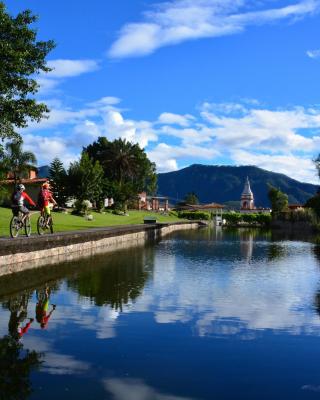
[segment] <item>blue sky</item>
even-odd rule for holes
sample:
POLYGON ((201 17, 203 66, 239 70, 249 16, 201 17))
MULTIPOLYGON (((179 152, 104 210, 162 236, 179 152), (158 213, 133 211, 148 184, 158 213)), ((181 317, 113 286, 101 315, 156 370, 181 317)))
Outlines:
POLYGON ((162 1, 140 0, 75 0, 47 2, 36 0, 7 0, 6 4, 11 14, 29 8, 40 17, 36 25, 40 39, 54 39, 58 45, 47 58, 54 71, 38 77, 41 88, 38 98, 48 103, 51 110, 50 117, 39 124, 32 123, 22 132, 26 148, 35 152, 40 165, 48 163, 58 155, 66 164, 78 158, 82 147, 103 135, 111 140, 120 136, 143 146, 152 160, 156 162, 159 172, 175 170, 193 163, 242 165, 251 164, 270 170, 284 173, 301 181, 318 182, 312 160, 320 150, 320 0, 170 0, 162 1))

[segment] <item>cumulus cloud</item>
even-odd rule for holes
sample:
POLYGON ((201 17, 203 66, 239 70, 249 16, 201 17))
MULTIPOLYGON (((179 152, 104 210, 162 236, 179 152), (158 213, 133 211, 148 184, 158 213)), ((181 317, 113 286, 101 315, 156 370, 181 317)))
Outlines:
POLYGON ((63 158, 66 165, 78 158, 83 147, 91 143, 99 137, 105 135, 110 141, 120 137, 131 142, 138 143, 143 149, 151 142, 156 142, 158 138, 152 122, 126 119, 123 115, 123 112, 115 107, 121 100, 115 97, 105 97, 97 101, 87 105, 87 107, 77 110, 65 108, 61 104, 54 102, 51 103, 51 111, 47 119, 43 119, 40 123, 30 123, 28 128, 21 132, 23 136, 26 148, 32 151, 37 155, 40 163, 48 163, 55 157, 63 158))
POLYGON ((279 8, 268 8, 268 1, 258 2, 249 2, 242 0, 173 0, 162 3, 155 4, 151 10, 144 13, 144 17, 141 22, 125 24, 120 31, 119 36, 109 51, 109 57, 118 58, 147 55, 162 47, 196 39, 223 36, 242 32, 249 26, 259 25, 284 20, 294 21, 317 12, 320 6, 318 0, 304 0, 279 8))
POLYGON ((219 114, 215 111, 215 107, 211 110, 210 105, 206 103, 201 113, 202 117, 214 126, 214 132, 217 142, 221 145, 231 146, 234 148, 254 148, 271 152, 286 151, 296 151, 311 152, 317 149, 319 142, 319 136, 315 135, 311 137, 304 136, 298 132, 307 129, 320 129, 320 110, 316 109, 311 109, 307 110, 301 107, 298 107, 291 110, 273 110, 253 108, 246 111, 242 116, 224 115, 219 114))
POLYGON ((126 110, 120 109, 120 98, 108 96, 88 104, 79 109, 71 109, 54 100, 50 101, 51 112, 48 119, 43 120, 39 124, 33 123, 23 131, 26 147, 37 155, 40 163, 47 163, 57 156, 63 158, 66 164, 78 158, 83 147, 91 143, 99 137, 104 136, 111 140, 121 137, 131 142, 137 143, 146 150, 151 160, 156 163, 158 172, 172 171, 192 162, 205 162, 209 164, 216 164, 220 161, 235 164, 249 164, 285 174, 295 179, 310 182, 318 182, 312 161, 320 149, 320 110, 319 106, 305 107, 292 107, 288 109, 271 109, 261 105, 256 101, 245 100, 237 103, 204 103, 195 115, 163 112, 154 121, 140 120, 126 118, 126 110), (296 165, 302 167, 297 170, 296 165))
POLYGON ((232 158, 237 164, 244 165, 249 163, 260 167, 261 168, 271 171, 284 174, 295 178, 300 181, 310 181, 317 182, 317 175, 314 164, 310 158, 296 156, 292 154, 282 155, 259 154, 248 151, 240 150, 235 150, 232 154, 232 158))

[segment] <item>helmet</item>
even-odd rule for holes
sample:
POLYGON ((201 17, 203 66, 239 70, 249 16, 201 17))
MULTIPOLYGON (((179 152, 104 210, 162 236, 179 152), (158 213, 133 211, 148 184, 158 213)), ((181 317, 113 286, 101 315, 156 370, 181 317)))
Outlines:
POLYGON ((50 186, 48 182, 44 182, 46 183, 43 183, 42 187, 45 189, 49 189, 50 186))
POLYGON ((25 190, 25 186, 22 184, 18 184, 17 186, 17 190, 20 191, 24 191, 25 190))

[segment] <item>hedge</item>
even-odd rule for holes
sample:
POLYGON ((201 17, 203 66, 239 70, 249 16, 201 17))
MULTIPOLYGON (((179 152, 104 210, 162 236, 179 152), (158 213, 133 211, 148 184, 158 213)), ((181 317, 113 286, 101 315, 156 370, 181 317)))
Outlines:
POLYGON ((225 219, 227 223, 228 224, 233 225, 237 225, 241 223, 245 223, 253 225, 257 225, 257 224, 266 226, 270 224, 272 219, 271 215, 266 213, 260 214, 262 213, 242 213, 231 212, 227 213, 223 213, 223 219, 225 219))
POLYGON ((181 218, 191 220, 209 220, 210 218, 210 213, 206 212, 196 211, 180 211, 178 214, 179 218, 181 218))

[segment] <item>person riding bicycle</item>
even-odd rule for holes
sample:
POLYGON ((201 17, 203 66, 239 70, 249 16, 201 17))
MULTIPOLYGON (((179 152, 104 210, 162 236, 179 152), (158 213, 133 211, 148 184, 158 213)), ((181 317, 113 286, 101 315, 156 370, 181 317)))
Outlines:
POLYGON ((40 191, 38 201, 38 205, 39 207, 46 217, 50 217, 51 213, 50 203, 54 205, 58 204, 57 203, 53 197, 51 192, 50 190, 50 186, 48 182, 45 182, 42 186, 41 190, 40 191))
POLYGON ((20 211, 25 216, 29 214, 29 210, 28 209, 25 205, 25 201, 26 201, 32 206, 37 206, 34 202, 28 195, 25 191, 25 186, 22 184, 18 184, 15 191, 12 196, 12 210, 14 214, 15 214, 20 211))

